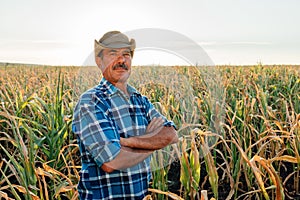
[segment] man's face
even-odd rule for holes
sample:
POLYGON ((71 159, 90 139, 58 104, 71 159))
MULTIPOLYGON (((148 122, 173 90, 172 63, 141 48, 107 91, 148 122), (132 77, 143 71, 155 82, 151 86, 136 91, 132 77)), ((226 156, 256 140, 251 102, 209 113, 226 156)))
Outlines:
POLYGON ((99 66, 105 79, 112 83, 114 86, 118 83, 126 83, 126 82, 130 75, 131 71, 131 54, 130 49, 126 48, 122 48, 118 49, 103 49, 101 58, 97 58, 100 63, 100 65, 97 63, 99 66))

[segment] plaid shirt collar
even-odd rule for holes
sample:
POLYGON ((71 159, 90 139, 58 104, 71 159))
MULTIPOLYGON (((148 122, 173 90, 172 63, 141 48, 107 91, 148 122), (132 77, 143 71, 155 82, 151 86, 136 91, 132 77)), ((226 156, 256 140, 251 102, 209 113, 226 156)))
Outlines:
MULTIPOLYGON (((103 77, 100 82, 98 86, 103 93, 109 96, 112 96, 117 93, 120 93, 124 95, 124 94, 121 90, 116 87, 111 83, 108 81, 103 77)), ((128 92, 130 95, 130 96, 134 94, 137 95, 141 95, 140 92, 138 92, 135 88, 128 84, 127 87, 128 92)))

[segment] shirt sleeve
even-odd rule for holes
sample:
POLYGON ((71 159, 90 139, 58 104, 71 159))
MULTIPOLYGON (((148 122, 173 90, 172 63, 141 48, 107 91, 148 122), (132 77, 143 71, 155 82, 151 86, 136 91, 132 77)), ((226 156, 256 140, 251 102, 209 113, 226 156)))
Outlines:
POLYGON ((155 108, 152 103, 148 100, 148 98, 144 96, 143 99, 144 97, 144 104, 146 105, 146 109, 147 117, 149 120, 149 124, 151 120, 155 117, 161 117, 165 120, 164 125, 164 126, 169 127, 173 126, 176 130, 176 124, 175 126, 174 122, 169 120, 156 109, 155 108))
POLYGON ((116 129, 111 121, 105 112, 100 108, 95 105, 83 104, 76 109, 74 113, 73 131, 77 135, 80 142, 84 147, 87 155, 91 156, 99 166, 106 162, 113 160, 119 153, 121 148, 120 142, 120 138, 116 129))

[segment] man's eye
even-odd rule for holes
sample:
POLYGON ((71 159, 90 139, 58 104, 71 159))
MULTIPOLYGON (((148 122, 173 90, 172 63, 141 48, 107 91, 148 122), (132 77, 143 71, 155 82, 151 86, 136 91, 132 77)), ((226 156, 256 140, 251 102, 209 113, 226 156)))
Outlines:
POLYGON ((129 53, 124 53, 123 56, 128 58, 129 57, 132 55, 129 53))

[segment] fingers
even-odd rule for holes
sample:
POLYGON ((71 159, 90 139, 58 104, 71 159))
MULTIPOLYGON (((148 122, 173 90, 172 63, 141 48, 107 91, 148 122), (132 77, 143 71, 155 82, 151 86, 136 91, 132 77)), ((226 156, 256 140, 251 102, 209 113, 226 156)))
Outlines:
POLYGON ((163 127, 164 119, 161 117, 154 117, 150 123, 147 127, 147 131, 145 132, 147 132, 160 131, 163 127))
POLYGON ((120 138, 120 144, 123 146, 127 146, 126 139, 121 137, 120 138))
POLYGON ((159 118, 155 117, 154 117, 148 126, 150 130, 151 129, 154 129, 160 126, 162 126, 163 122, 163 120, 160 116, 159 118))

